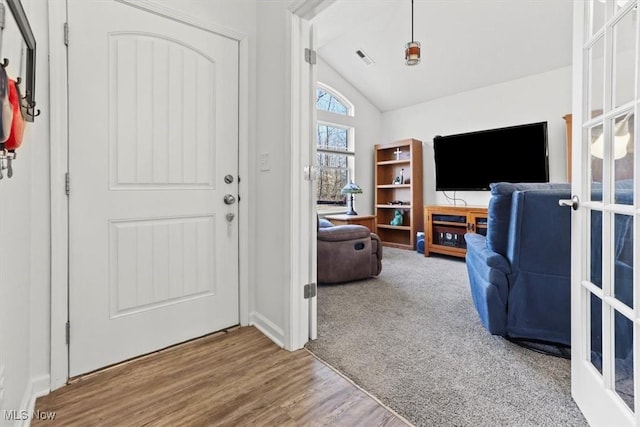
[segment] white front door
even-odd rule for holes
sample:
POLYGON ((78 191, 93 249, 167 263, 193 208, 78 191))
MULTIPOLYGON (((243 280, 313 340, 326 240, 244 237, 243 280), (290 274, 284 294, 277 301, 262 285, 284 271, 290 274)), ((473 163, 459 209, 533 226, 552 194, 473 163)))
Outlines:
POLYGON ((239 323, 238 264, 238 56, 237 41, 115 1, 95 0, 68 0, 69 42, 69 260, 70 377, 81 374, 239 323))
POLYGON ((640 157, 636 142, 638 136, 639 89, 638 68, 638 0, 574 1, 574 43, 573 162, 573 192, 580 199, 572 219, 572 396, 592 426, 640 426, 639 374, 640 286, 633 267, 640 261, 637 234, 640 213, 638 203, 637 169, 640 157))

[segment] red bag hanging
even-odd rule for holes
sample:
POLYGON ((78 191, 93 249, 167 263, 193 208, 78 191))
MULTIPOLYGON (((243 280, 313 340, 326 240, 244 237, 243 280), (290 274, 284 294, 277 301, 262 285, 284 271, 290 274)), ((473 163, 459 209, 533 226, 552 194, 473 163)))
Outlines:
POLYGON ((8 83, 9 94, 8 99, 13 111, 13 114, 9 136, 5 143, 5 147, 7 150, 12 151, 20 147, 22 143, 25 125, 24 119, 21 112, 20 103, 21 96, 16 81, 12 79, 8 79, 9 85, 8 83))
POLYGON ((13 113, 13 109, 9 100, 9 80, 4 66, 0 66, 0 142, 3 143, 7 140, 11 131, 13 113))

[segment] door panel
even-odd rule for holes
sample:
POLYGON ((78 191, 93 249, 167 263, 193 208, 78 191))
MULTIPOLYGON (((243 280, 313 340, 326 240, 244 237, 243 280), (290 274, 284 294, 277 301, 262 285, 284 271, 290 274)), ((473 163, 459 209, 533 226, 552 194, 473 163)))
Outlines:
POLYGON ((109 78, 111 116, 110 137, 111 189, 147 188, 165 189, 171 187, 197 187, 212 188, 215 169, 213 152, 210 148, 210 142, 215 136, 215 121, 208 119, 215 116, 214 94, 217 62, 190 47, 161 35, 118 32, 109 35, 109 55, 111 68, 109 78))
POLYGON ((591 425, 640 425, 636 392, 638 381, 635 368, 638 343, 636 338, 640 315, 637 309, 638 287, 634 279, 634 266, 639 261, 634 246, 638 212, 634 169, 639 157, 634 149, 639 101, 638 90, 638 1, 606 1, 590 0, 586 2, 575 2, 574 37, 575 69, 580 71, 574 86, 577 90, 574 100, 573 134, 581 136, 572 157, 574 191, 581 201, 572 221, 572 395, 591 425))
POLYGON ((238 292, 238 204, 224 204, 224 194, 238 195, 238 45, 236 41, 114 1, 69 0, 69 169, 71 185, 69 215, 70 375, 81 374, 239 323, 238 292), (223 179, 228 173, 236 178, 229 184, 223 179))

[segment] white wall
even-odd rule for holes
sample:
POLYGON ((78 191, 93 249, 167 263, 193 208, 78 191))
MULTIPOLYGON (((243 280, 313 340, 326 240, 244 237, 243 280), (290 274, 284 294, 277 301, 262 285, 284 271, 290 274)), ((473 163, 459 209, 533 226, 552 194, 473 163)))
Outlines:
MULTIPOLYGON (((423 141, 424 165, 424 204, 449 204, 443 193, 435 191, 435 168, 433 154, 433 137, 437 135, 446 135, 542 121, 548 121, 548 129, 550 180, 566 182, 566 133, 565 122, 562 117, 571 111, 571 67, 565 67, 560 69, 462 93, 390 112, 382 113, 382 135, 384 139, 390 141, 408 138, 415 138, 423 141)), ((457 192, 456 197, 466 200, 469 205, 487 206, 489 198, 489 191, 479 192, 457 192)))
POLYGON ((255 181, 254 204, 256 210, 255 231, 251 239, 255 254, 255 281, 251 321, 272 339, 282 345, 288 328, 288 288, 290 281, 290 236, 289 232, 290 214, 290 174, 291 155, 289 151, 290 131, 290 119, 288 114, 290 91, 290 70, 287 61, 288 38, 287 11, 289 0, 258 0, 257 7, 256 65, 258 63, 256 110, 256 135, 254 156, 265 154, 269 155, 270 170, 258 171, 254 164, 255 181))
POLYGON ((363 193, 356 196, 355 205, 358 214, 374 214, 373 206, 375 196, 374 192, 375 188, 374 171, 374 152, 373 145, 384 142, 381 133, 381 124, 382 114, 374 105, 323 60, 319 58, 317 70, 317 80, 333 88, 348 99, 354 105, 355 115, 354 119, 355 133, 355 150, 356 154, 355 167, 355 176, 354 181, 363 189, 363 193))
MULTIPOLYGON (((4 369, 5 378, 0 396, 0 424, 6 423, 3 410, 24 410, 33 400, 34 395, 42 392, 48 387, 49 361, 49 291, 50 287, 49 192, 48 76, 47 61, 47 2, 27 0, 23 3, 37 41, 37 70, 35 96, 42 114, 26 126, 24 138, 14 163, 14 175, 10 180, 6 177, 0 181, 0 200, 2 200, 0 212, 0 372, 4 369)), ((17 63, 18 59, 12 56, 9 63, 17 63)))

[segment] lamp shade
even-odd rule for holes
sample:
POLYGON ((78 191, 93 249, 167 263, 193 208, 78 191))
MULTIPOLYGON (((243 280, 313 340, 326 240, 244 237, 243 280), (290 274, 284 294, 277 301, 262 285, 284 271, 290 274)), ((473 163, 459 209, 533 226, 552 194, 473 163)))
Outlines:
POLYGON ((415 41, 410 41, 412 42, 407 43, 405 47, 405 64, 410 66, 419 64, 421 60, 420 53, 421 46, 419 42, 415 41))
POLYGON ((358 215, 354 208, 354 194, 361 194, 363 191, 356 183, 350 182, 341 189, 341 193, 349 195, 349 209, 346 215, 358 215))
POLYGON ((359 194, 363 193, 362 189, 356 184, 352 182, 351 182, 347 184, 341 189, 341 194, 359 194))
MULTIPOLYGON (((623 158, 628 153, 628 144, 631 138, 628 121, 631 114, 628 114, 625 118, 616 124, 614 130, 614 136, 613 147, 614 151, 613 156, 615 160, 623 158)), ((604 158, 604 132, 593 142, 591 149, 591 154, 595 157, 600 159, 604 158)))

